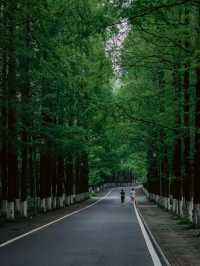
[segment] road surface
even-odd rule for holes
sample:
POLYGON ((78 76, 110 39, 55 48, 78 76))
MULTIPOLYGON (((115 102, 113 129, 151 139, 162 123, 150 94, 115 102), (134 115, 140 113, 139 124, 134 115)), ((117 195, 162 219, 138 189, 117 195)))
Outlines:
MULTIPOLYGON (((91 207, 67 218, 46 228, 29 235, 4 247, 0 248, 0 265, 3 266, 138 266, 152 266, 153 263, 142 234, 133 208, 128 196, 125 203, 121 204, 119 196, 120 190, 115 188, 108 197, 91 207)), ((126 194, 130 194, 127 189, 126 194)))

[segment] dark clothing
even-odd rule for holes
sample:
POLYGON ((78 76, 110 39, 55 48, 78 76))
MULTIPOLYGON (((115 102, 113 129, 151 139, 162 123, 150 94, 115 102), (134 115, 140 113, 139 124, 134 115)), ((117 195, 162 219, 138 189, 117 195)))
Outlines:
POLYGON ((121 191, 121 197, 125 197, 125 192, 123 191, 121 191))
POLYGON ((123 203, 125 199, 125 193, 122 189, 120 193, 121 195, 121 202, 123 203))

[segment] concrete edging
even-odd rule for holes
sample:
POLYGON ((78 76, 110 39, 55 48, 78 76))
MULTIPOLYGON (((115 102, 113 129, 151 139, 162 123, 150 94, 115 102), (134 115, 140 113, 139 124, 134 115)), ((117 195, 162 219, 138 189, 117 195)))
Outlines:
POLYGON ((154 247, 156 251, 163 266, 171 266, 171 265, 163 252, 161 248, 157 242, 150 229, 145 221, 145 220, 136 204, 135 203, 136 208, 144 226, 154 247))
POLYGON ((2 248, 25 237, 34 233, 38 231, 40 231, 47 228, 48 227, 61 221, 73 215, 77 214, 94 206, 106 198, 112 191, 112 189, 106 193, 107 194, 101 197, 101 198, 97 200, 93 203, 90 204, 86 206, 71 212, 65 215, 60 217, 61 218, 54 219, 54 220, 40 226, 28 231, 28 232, 21 234, 18 236, 14 237, 9 240, 6 241, 2 243, 0 243, 0 248, 2 248))

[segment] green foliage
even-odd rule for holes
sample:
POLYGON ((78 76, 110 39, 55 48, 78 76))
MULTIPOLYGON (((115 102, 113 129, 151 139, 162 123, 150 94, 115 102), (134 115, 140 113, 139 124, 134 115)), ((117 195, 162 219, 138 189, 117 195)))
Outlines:
MULTIPOLYGON (((159 1, 125 1, 117 0, 113 1, 99 0, 35 0, 30 3, 29 1, 17 1, 16 18, 15 54, 16 58, 16 101, 7 98, 9 108, 16 104, 17 116, 17 143, 20 149, 25 145, 34 147, 36 151, 53 150, 58 155, 65 159, 69 155, 78 156, 86 153, 89 159, 90 177, 90 183, 96 185, 103 182, 107 176, 122 170, 132 170, 144 181, 152 156, 152 152, 156 153, 156 160, 160 161, 167 156, 172 164, 172 146, 178 135, 184 137, 187 130, 183 123, 183 93, 177 91, 179 86, 183 85, 183 76, 186 64, 190 65, 190 72, 194 77, 194 70, 199 62, 198 31, 196 27, 198 16, 198 9, 194 2, 165 0, 159 1), (130 30, 121 52, 121 67, 122 77, 114 77, 111 60, 106 54, 105 50, 107 39, 118 31, 116 25, 125 18, 128 20, 130 30), (181 113, 181 123, 177 126, 177 112, 181 113), (186 20, 184 13, 189 8, 189 24, 186 20), (184 43, 189 38, 191 44, 188 49, 184 43), (28 139, 24 140, 21 136, 24 132, 28 134, 28 139)), ((8 43, 7 33, 2 38, 1 50, 5 48, 8 43)), ((190 131, 194 130, 194 117, 190 114, 191 118, 189 127, 190 131)), ((194 90, 190 89, 190 101, 194 103, 194 90)), ((1 100, 0 105, 5 105, 1 100)))

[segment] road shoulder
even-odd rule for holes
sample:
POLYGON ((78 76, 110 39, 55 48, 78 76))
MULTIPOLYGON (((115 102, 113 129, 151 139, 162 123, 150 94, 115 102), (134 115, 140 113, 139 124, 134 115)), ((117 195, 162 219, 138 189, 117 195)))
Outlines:
POLYGON ((141 214, 148 226, 154 237, 158 243, 171 265, 183 266, 196 265, 200 265, 200 239, 197 235, 199 231, 191 228, 188 224, 181 224, 177 217, 166 211, 160 208, 155 204, 147 200, 145 196, 140 189, 137 193, 137 206, 141 214))
POLYGON ((13 221, 8 221, 2 220, 0 223, 0 244, 4 243, 12 239, 36 229, 63 217, 64 216, 69 215, 74 212, 78 211, 87 207, 92 204, 93 204, 105 196, 108 191, 109 190, 105 190, 105 191, 98 193, 96 197, 91 198, 82 202, 76 203, 65 208, 60 209, 56 209, 45 213, 38 213, 37 215, 28 217, 24 219, 20 218, 13 221))

